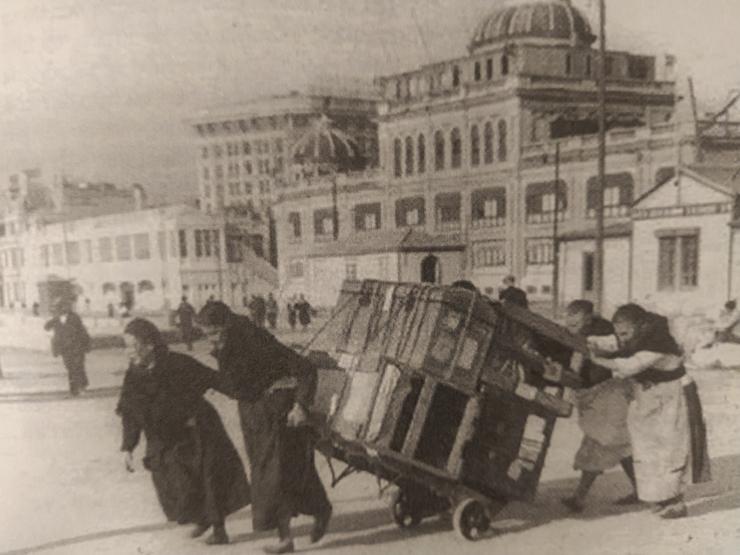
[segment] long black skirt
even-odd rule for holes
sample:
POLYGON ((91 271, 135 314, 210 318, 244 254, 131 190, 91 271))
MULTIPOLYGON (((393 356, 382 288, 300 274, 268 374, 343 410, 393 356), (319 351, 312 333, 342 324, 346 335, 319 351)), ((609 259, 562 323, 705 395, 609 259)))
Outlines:
POLYGON ((211 525, 223 522, 226 516, 248 505, 251 498, 250 488, 241 459, 226 432, 218 414, 211 404, 203 399, 195 419, 195 424, 180 441, 161 449, 157 455, 147 459, 147 467, 151 470, 153 482, 161 506, 168 520, 182 524, 191 523, 211 525))
POLYGON ((279 390, 264 395, 255 402, 239 401, 240 418, 251 472, 253 529, 257 531, 271 530, 277 527, 278 521, 301 514, 318 516, 326 512, 330 506, 325 490, 316 470, 314 458, 314 441, 309 428, 291 428, 286 425, 287 416, 294 403, 293 390, 279 390))

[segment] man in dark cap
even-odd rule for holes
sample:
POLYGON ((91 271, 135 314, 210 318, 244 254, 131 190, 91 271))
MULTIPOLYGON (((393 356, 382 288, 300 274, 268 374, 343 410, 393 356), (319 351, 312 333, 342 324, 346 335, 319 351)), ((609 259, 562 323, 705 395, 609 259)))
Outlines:
POLYGON ((266 553, 288 553, 295 550, 290 527, 291 518, 299 514, 312 515, 315 520, 311 536, 311 542, 318 542, 326 532, 333 511, 315 467, 311 430, 305 426, 317 385, 317 371, 309 361, 281 343, 266 330, 258 326, 247 317, 234 314, 224 303, 217 301, 204 306, 197 319, 210 335, 218 334, 213 353, 239 405, 240 419, 251 470, 254 531, 278 530, 279 544, 265 548, 266 553))
POLYGON ((70 392, 72 396, 76 396, 89 385, 85 370, 85 356, 91 346, 91 339, 79 316, 72 309, 72 303, 70 299, 60 297, 54 300, 52 304, 53 318, 45 324, 44 329, 53 332, 52 341, 52 353, 54 357, 61 356, 65 367, 68 373, 70 392))
POLYGON ((508 275, 503 281, 506 288, 501 291, 499 295, 499 300, 505 303, 509 303, 514 304, 523 308, 528 308, 528 302, 526 293, 515 285, 517 279, 512 275, 508 275))

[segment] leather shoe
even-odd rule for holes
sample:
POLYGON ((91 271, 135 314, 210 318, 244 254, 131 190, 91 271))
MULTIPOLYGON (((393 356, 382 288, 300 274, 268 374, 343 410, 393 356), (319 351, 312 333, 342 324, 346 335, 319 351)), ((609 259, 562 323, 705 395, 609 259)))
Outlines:
POLYGON ((584 505, 580 500, 575 497, 569 497, 561 499, 561 503, 566 507, 573 513, 582 513, 584 510, 584 505))
POLYGON ((266 554, 275 555, 294 552, 295 549, 293 539, 286 539, 275 545, 270 546, 266 546, 262 549, 266 554))
POLYGON ((197 524, 192 530, 190 534, 191 539, 192 538, 198 538, 204 534, 210 527, 210 525, 206 524, 197 524))
POLYGON ((622 506, 639 504, 640 502, 638 496, 634 493, 626 496, 618 499, 613 504, 622 506))
POLYGON ((214 526, 214 532, 204 541, 208 545, 225 545, 229 543, 229 538, 223 526, 214 526))
POLYGON ((329 506, 326 511, 316 517, 314 523, 310 536, 311 543, 316 543, 322 539, 326 533, 330 522, 333 510, 331 506, 329 506))

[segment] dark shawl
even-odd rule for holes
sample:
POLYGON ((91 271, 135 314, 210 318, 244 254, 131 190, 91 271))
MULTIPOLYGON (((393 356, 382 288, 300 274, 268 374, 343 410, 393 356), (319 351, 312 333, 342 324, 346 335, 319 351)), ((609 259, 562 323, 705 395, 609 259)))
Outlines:
POLYGON ((225 516, 250 503, 250 490, 241 460, 225 430, 217 412, 202 396, 207 389, 220 387, 218 374, 191 357, 163 350, 151 372, 131 367, 126 374, 117 409, 122 418, 123 430, 122 450, 131 451, 136 447, 143 431, 147 440, 145 467, 150 470, 160 504, 168 519, 182 523, 191 522, 210 524, 221 522, 225 516))

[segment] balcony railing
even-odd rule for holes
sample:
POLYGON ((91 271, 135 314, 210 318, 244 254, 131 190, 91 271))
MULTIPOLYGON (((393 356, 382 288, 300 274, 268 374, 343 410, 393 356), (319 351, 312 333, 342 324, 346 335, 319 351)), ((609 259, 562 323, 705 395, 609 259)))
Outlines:
POLYGON ((471 229, 480 229, 496 227, 501 227, 505 225, 505 217, 487 217, 483 218, 473 218, 471 221, 471 229))
POLYGON ((437 221, 435 227, 437 231, 459 231, 461 228, 461 220, 456 220, 454 221, 447 221, 443 222, 437 221))
MULTIPOLYGON (((528 213, 526 216, 526 223, 530 224, 551 223, 554 221, 555 212, 543 212, 541 213, 528 213)), ((568 216, 567 211, 563 212, 562 211, 557 213, 558 219, 558 223, 566 220, 568 216)))
MULTIPOLYGON (((604 217, 607 218, 625 217, 629 216, 630 212, 630 206, 626 205, 614 205, 612 206, 604 206, 604 217)), ((596 208, 590 208, 587 212, 587 217, 590 219, 596 219, 596 208)))

